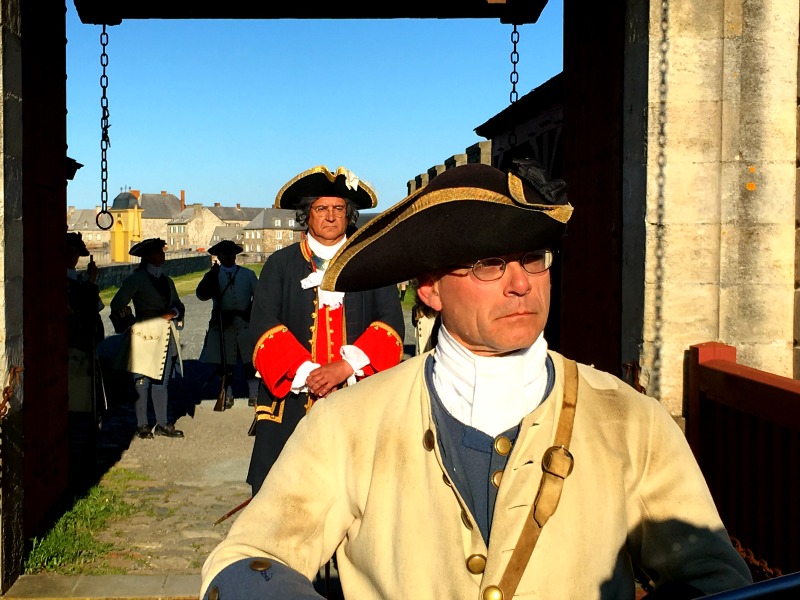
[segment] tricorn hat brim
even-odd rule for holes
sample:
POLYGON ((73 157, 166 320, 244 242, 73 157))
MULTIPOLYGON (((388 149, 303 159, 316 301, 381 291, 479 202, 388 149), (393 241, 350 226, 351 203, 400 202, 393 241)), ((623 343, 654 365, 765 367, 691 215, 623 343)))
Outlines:
POLYGON ((78 256, 89 256, 90 254, 82 238, 82 235, 78 232, 68 232, 66 236, 66 241, 68 246, 75 248, 78 252, 78 256))
POLYGON ((214 256, 218 256, 221 254, 236 255, 242 252, 244 250, 241 246, 230 240, 222 240, 208 249, 208 253, 214 256))
POLYGON ((532 250, 559 247, 573 209, 563 196, 556 197, 550 192, 552 188, 539 187, 513 173, 506 173, 488 165, 468 164, 449 169, 418 190, 369 221, 349 238, 329 264, 322 283, 324 289, 339 291, 358 291, 380 287, 415 278, 427 273, 472 262, 484 258, 532 250))
POLYGON ((133 256, 141 257, 145 256, 154 250, 162 248, 166 246, 166 242, 160 238, 149 238, 137 243, 129 249, 129 254, 133 256))
POLYGON ((276 196, 274 207, 284 209, 296 209, 299 202, 302 198, 328 196, 346 198, 352 200, 359 210, 377 207, 377 198, 370 186, 361 181, 349 170, 340 166, 334 173, 322 164, 312 168, 294 177, 282 187, 276 196))

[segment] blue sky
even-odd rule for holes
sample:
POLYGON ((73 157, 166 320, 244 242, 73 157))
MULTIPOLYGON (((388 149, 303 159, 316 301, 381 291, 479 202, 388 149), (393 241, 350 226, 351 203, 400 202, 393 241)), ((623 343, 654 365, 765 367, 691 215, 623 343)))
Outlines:
MULTIPOLYGON (((492 19, 395 19, 385 20, 128 20, 107 29, 109 130, 108 169, 109 205, 123 187, 148 193, 185 191, 187 203, 272 207, 277 190, 291 177, 315 165, 347 166, 378 193, 378 210, 386 209, 406 195, 408 180, 482 139, 473 130, 509 105, 512 26, 492 19)), ((68 204, 80 208, 100 206, 101 26, 81 24, 71 1, 67 3, 67 154, 84 165, 68 185, 68 204)), ((538 22, 519 26, 518 92, 520 97, 562 70, 562 0, 549 0, 538 22)))

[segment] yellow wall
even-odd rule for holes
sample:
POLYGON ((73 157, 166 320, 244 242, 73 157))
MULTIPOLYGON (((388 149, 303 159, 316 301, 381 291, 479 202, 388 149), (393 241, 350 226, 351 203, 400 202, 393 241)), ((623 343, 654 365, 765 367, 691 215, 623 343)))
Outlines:
POLYGON ((132 245, 143 240, 141 234, 142 229, 141 216, 143 211, 139 208, 132 208, 123 210, 113 210, 112 214, 114 219, 114 224, 111 231, 110 250, 110 260, 113 262, 130 262, 130 256, 128 252, 132 245))

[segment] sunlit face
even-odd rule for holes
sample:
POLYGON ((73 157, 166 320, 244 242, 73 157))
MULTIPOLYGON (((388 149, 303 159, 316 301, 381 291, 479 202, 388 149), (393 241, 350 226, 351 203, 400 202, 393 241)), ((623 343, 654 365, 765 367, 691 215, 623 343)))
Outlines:
POLYGON ((336 244, 345 237, 347 226, 347 207, 344 199, 337 197, 320 197, 311 205, 307 223, 310 235, 321 244, 329 246, 336 244))
POLYGON ((520 255, 503 256, 508 262, 504 275, 495 281, 479 281, 468 268, 455 269, 438 277, 421 281, 418 293, 424 302, 441 313, 442 322, 454 339, 475 354, 483 356, 498 356, 531 346, 543 331, 547 320, 550 301, 550 270, 532 275, 526 272, 518 261, 510 260, 520 255))

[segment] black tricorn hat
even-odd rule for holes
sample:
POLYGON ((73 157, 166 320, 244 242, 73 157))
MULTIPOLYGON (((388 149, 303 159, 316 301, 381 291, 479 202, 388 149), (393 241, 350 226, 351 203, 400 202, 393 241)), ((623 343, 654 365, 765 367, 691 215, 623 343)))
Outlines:
POLYGON ((129 253, 131 256, 143 257, 156 249, 160 249, 166 246, 166 242, 160 238, 149 238, 139 242, 130 248, 129 253))
POLYGON ((235 255, 240 253, 244 250, 241 246, 230 240, 221 240, 221 241, 209 248, 208 253, 214 256, 219 256, 220 254, 235 255))
POLYGON ((276 197, 274 208, 289 209, 295 210, 301 198, 327 196, 347 198, 353 201, 359 210, 377 207, 377 198, 371 187, 361 181, 350 171, 342 166, 338 167, 335 173, 330 171, 326 166, 320 165, 303 172, 293 178, 282 187, 276 197))
POLYGON ((72 247, 78 250, 78 256, 89 256, 90 254, 82 238, 82 234, 78 232, 66 232, 66 242, 68 247, 72 247))
POLYGON ((351 236, 330 262, 322 283, 323 289, 339 291, 357 291, 375 288, 411 279, 436 270, 473 262, 480 259, 530 250, 558 248, 573 208, 566 200, 565 185, 561 180, 547 181, 541 170, 526 168, 525 177, 482 164, 467 164, 446 170, 423 187, 369 221, 351 236))

